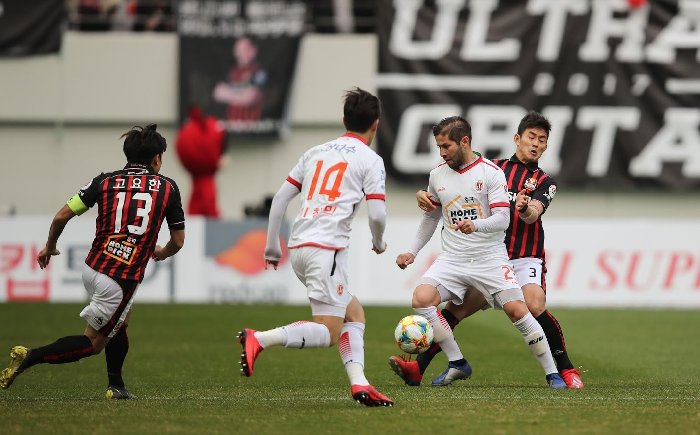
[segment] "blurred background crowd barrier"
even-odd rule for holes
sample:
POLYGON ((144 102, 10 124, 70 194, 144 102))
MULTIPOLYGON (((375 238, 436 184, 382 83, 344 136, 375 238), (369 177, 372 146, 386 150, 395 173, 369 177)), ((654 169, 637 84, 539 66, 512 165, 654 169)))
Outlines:
POLYGON ((193 105, 216 117, 227 133, 225 151, 216 175, 221 220, 189 219, 187 248, 172 262, 158 266, 141 297, 154 300, 212 302, 299 301, 304 291, 294 287, 291 271, 244 273, 229 264, 257 271, 261 256, 257 251, 233 249, 235 234, 250 234, 242 245, 258 249, 271 194, 276 191, 303 150, 342 134, 342 94, 355 85, 379 94, 384 111, 375 147, 386 162, 389 251, 376 262, 366 243, 369 239, 362 206, 356 223, 352 261, 369 271, 356 277, 356 288, 368 303, 408 303, 410 284, 420 273, 394 271, 393 258, 407 246, 405 234, 413 234, 419 216, 413 193, 426 184, 428 171, 441 161, 430 138, 430 126, 445 115, 464 115, 473 124, 474 148, 492 158, 510 156, 518 120, 528 108, 544 112, 554 125, 541 165, 560 182, 556 199, 544 217, 548 251, 548 294, 553 304, 577 306, 699 306, 700 279, 700 2, 689 0, 506 0, 399 1, 204 0, 158 1, 0 0, 0 152, 4 162, 0 183, 0 300, 83 298, 81 287, 72 274, 92 234, 90 214, 69 224, 61 259, 49 272, 39 271, 31 259, 45 238, 52 214, 80 187, 97 174, 123 165, 120 135, 134 125, 156 122, 170 144, 162 171, 179 182, 184 201, 191 196, 190 173, 178 162, 174 138, 193 105), (39 285, 23 294, 23 280, 39 285), (213 247, 210 240, 229 240, 226 246, 213 247))

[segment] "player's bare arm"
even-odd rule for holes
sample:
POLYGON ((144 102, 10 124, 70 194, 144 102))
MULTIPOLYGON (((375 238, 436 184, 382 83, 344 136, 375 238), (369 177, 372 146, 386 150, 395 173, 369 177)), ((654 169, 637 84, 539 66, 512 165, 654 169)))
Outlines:
POLYGON ((431 200, 431 196, 428 191, 424 190, 418 190, 416 194, 416 198, 418 203, 419 208, 424 211, 430 212, 436 209, 436 207, 431 200))
POLYGON ((544 211, 544 206, 540 201, 531 199, 526 189, 522 189, 516 197, 515 207, 519 212, 519 219, 529 224, 534 223, 541 215, 544 211))
POLYGON ((77 215, 65 204, 56 214, 51 224, 47 241, 43 249, 37 254, 37 261, 41 269, 43 269, 47 267, 50 261, 51 256, 60 255, 60 251, 58 251, 56 247, 57 241, 69 220, 77 215))
POLYGON ((404 269, 408 266, 414 262, 415 256, 413 253, 407 252, 408 253, 403 253, 398 255, 396 261, 397 266, 402 269, 404 269))
POLYGON ((174 255, 184 246, 185 236, 185 230, 170 230, 170 239, 164 248, 157 244, 154 251, 153 258, 157 261, 162 261, 169 257, 174 255))

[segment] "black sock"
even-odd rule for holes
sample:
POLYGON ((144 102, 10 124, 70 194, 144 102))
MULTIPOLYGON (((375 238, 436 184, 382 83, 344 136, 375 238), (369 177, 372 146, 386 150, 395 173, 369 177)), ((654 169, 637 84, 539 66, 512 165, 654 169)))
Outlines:
POLYGON ((106 359, 109 385, 120 388, 124 388, 124 382, 122 378, 122 370, 123 364, 129 349, 129 342, 127 332, 127 325, 123 325, 117 333, 110 339, 105 348, 105 355, 106 359))
POLYGON ((91 340, 85 335, 69 336, 60 338, 53 343, 40 347, 31 349, 26 368, 40 363, 59 364, 74 362, 93 354, 93 348, 91 340))
POLYGON ((443 316, 452 330, 459 324, 460 320, 455 317, 451 312, 446 309, 443 308, 441 311, 442 316, 443 316))
MULTIPOLYGON (((435 356, 436 355, 441 352, 441 347, 437 343, 433 343, 428 350, 423 353, 418 355, 417 360, 421 374, 423 374, 435 356)), ((442 316, 444 317, 451 329, 455 330, 454 329, 460 321, 448 310, 443 308, 441 311, 442 316)))
POLYGON ((558 371, 574 368, 568 356, 564 339, 563 332, 559 323, 557 320, 549 311, 546 310, 540 315, 536 319, 543 329, 551 350, 552 355, 557 365, 558 371))

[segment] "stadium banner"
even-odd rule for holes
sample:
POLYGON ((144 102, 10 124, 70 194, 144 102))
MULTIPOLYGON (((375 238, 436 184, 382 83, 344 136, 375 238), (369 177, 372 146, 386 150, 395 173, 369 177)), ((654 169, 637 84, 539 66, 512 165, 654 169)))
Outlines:
MULTIPOLYGON (((545 222, 547 237, 546 281, 548 304, 553 307, 597 307, 700 308, 700 250, 691 234, 700 234, 700 221, 684 220, 661 220, 553 220, 545 222), (657 233, 659 227, 666 228, 663 238, 645 236, 657 233)), ((151 262, 136 296, 136 302, 307 304, 306 290, 293 273, 286 250, 277 270, 264 268, 263 256, 266 234, 266 220, 218 221, 188 216, 186 245, 177 255, 162 262, 151 262)), ((41 271, 36 262, 36 255, 44 244, 51 216, 21 216, 13 218, 0 217, 0 302, 38 301, 43 302, 84 302, 86 297, 81 278, 81 269, 94 233, 94 219, 74 219, 67 226, 58 244, 61 255, 53 257, 48 268, 41 271)), ((441 251, 440 238, 437 232, 408 269, 400 270, 395 264, 395 257, 409 248, 410 241, 405 236, 415 234, 420 219, 416 218, 392 218, 386 230, 387 252, 378 256, 371 250, 371 234, 364 218, 356 220, 349 250, 350 290, 364 305, 393 305, 410 307, 412 293, 416 283, 441 251)), ((159 236, 159 244, 166 243, 170 235, 164 227, 159 236)), ((285 226, 281 235, 281 244, 285 247, 288 230, 285 226)))
POLYGON ((206 114, 217 116, 229 134, 255 136, 284 136, 288 130, 287 110, 300 41, 305 29, 306 7, 302 0, 263 1, 249 0, 182 0, 178 4, 179 63, 180 84, 179 103, 181 124, 193 104, 201 107, 206 114))
POLYGON ((689 0, 630 1, 626 0, 592 1, 532 0, 515 2, 502 0, 398 1, 378 2, 378 68, 377 87, 384 109, 382 125, 378 133, 378 149, 391 176, 402 182, 426 181, 428 172, 441 161, 429 128, 444 116, 461 115, 473 126, 473 148, 491 158, 511 156, 514 151, 513 137, 521 117, 531 108, 545 114, 553 124, 548 149, 539 164, 563 186, 593 189, 671 188, 692 189, 700 186, 700 2, 689 0))
POLYGON ((65 25, 66 13, 64 0, 0 0, 0 57, 9 56, 24 56, 55 53, 60 50, 63 31, 65 25))

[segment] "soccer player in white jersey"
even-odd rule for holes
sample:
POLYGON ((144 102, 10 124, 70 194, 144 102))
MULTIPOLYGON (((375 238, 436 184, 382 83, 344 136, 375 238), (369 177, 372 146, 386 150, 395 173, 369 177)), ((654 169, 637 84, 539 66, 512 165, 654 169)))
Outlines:
POLYGON ((504 173, 500 168, 471 149, 471 126, 463 117, 447 117, 433 127, 433 134, 441 156, 445 162, 430 172, 428 191, 433 198, 437 198, 435 210, 424 213, 413 246, 409 252, 398 255, 396 263, 402 269, 413 263, 416 256, 432 236, 440 220, 444 223, 441 231, 443 251, 420 280, 413 293, 412 304, 415 313, 428 319, 434 330, 434 338, 450 360, 447 369, 432 382, 435 386, 450 385, 454 380, 470 378, 472 370, 462 353, 447 322, 437 309, 437 305, 448 300, 461 304, 468 291, 480 291, 491 305, 502 309, 517 328, 545 373, 548 385, 553 389, 565 389, 566 385, 558 373, 543 329, 530 313, 525 303, 522 291, 515 277, 503 240, 510 221, 508 191, 504 173))
POLYGON ((385 195, 385 172, 383 160, 369 146, 375 137, 379 121, 380 103, 377 97, 359 88, 345 94, 343 121, 347 131, 343 136, 308 150, 303 154, 274 197, 271 205, 265 254, 265 265, 272 265, 276 270, 282 255, 279 233, 283 218, 290 201, 301 192, 301 208, 294 221, 288 245, 292 267, 300 281, 306 286, 314 321, 300 321, 266 331, 258 331, 246 328, 238 334, 243 349, 241 357, 242 375, 252 376, 255 360, 265 348, 281 345, 290 348, 316 348, 329 347, 337 343, 341 357, 351 384, 351 395, 357 401, 368 406, 392 406, 394 402, 371 386, 364 373, 364 339, 365 321, 364 310, 356 297, 352 295, 347 269, 349 236, 353 217, 361 200, 366 199, 374 253, 381 254, 387 248, 383 236, 386 218, 385 195))

